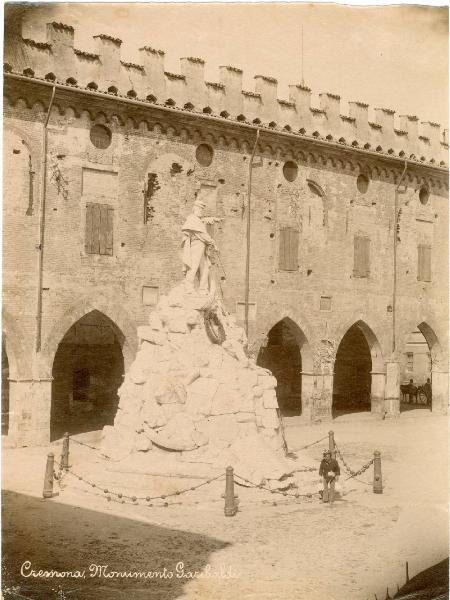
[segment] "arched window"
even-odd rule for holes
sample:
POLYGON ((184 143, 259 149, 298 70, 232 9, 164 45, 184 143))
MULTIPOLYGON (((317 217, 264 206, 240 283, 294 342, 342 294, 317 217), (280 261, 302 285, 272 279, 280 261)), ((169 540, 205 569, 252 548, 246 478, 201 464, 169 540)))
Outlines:
POLYGON ((321 186, 314 181, 308 179, 307 182, 310 195, 312 202, 311 218, 310 219, 312 225, 320 225, 323 227, 328 227, 328 208, 325 194, 321 186), (321 201, 318 206, 314 201, 314 200, 321 201))

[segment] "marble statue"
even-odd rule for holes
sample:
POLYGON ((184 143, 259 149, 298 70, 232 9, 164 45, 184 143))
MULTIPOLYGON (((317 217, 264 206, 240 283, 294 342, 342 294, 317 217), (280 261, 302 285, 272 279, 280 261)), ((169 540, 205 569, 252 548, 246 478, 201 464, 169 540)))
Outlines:
POLYGON ((202 219, 205 203, 198 199, 194 201, 192 212, 187 218, 182 228, 183 238, 182 242, 183 254, 183 270, 185 274, 185 286, 188 291, 193 291, 196 277, 198 274, 200 292, 208 292, 210 287, 209 278, 211 262, 208 254, 213 250, 218 250, 213 238, 209 235, 206 229, 206 223, 214 222, 218 220, 214 218, 202 219))

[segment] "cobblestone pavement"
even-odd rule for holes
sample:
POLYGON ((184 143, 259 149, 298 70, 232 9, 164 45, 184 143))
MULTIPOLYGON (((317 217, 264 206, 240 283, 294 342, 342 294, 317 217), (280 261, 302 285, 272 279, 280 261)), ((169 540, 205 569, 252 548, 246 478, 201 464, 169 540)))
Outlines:
MULTIPOLYGON (((44 501, 40 498, 47 448, 27 448, 3 451, 3 555, 4 597, 14 585, 23 597, 35 600, 72 599, 145 600, 236 600, 361 600, 385 597, 387 585, 392 595, 404 582, 405 561, 409 560, 410 576, 446 557, 448 545, 447 526, 447 420, 443 418, 409 418, 389 422, 362 421, 334 422, 333 428, 342 453, 352 468, 359 468, 377 447, 382 453, 384 494, 374 495, 370 485, 371 469, 359 481, 340 479, 340 495, 333 508, 320 504, 316 497, 299 501, 239 487, 240 510, 234 518, 224 518, 221 481, 205 495, 198 489, 186 503, 151 507, 108 502, 98 492, 67 483, 56 498, 44 501), (31 569, 53 569, 59 571, 86 571, 84 578, 38 578, 21 576, 20 568, 27 561, 22 574, 29 575, 31 569), (114 571, 150 572, 152 578, 112 576, 114 571), (106 565, 102 573, 99 567, 89 565, 106 565), (195 570, 204 576, 194 577, 195 570)), ((287 436, 291 448, 299 447, 326 434, 329 425, 306 427, 287 422, 287 436)), ((322 444, 300 453, 299 462, 312 464, 320 458, 322 444)), ((88 465, 90 449, 73 449, 73 458, 88 465)))

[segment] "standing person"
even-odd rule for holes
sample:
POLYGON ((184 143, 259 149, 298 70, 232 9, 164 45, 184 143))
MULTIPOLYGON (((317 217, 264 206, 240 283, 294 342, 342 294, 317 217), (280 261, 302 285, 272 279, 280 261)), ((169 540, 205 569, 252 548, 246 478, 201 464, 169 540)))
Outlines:
POLYGON ((417 395, 418 389, 414 384, 414 382, 412 378, 409 381, 408 390, 408 394, 409 402, 412 403, 416 403, 418 402, 417 395))
POLYGON ((340 473, 340 468, 337 461, 331 456, 331 452, 328 450, 323 450, 323 457, 319 469, 319 474, 323 479, 323 483, 324 487, 322 499, 323 502, 329 502, 331 507, 334 501, 335 484, 339 477, 340 473))
POLYGON ((430 378, 427 378, 427 380, 423 387, 424 392, 427 400, 427 404, 430 404, 431 406, 432 398, 432 387, 430 378))

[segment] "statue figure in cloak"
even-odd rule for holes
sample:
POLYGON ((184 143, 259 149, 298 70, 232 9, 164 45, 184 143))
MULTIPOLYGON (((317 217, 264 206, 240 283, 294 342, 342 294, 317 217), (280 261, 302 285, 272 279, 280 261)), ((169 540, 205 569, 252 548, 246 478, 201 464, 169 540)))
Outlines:
MULTIPOLYGON (((192 212, 187 218, 182 228, 183 237, 182 242, 183 254, 182 258, 183 262, 183 271, 185 274, 185 284, 188 291, 194 291, 194 284, 197 274, 199 278, 199 292, 209 292, 209 273, 211 262, 208 254, 213 250, 218 250, 214 241, 207 231, 205 223, 202 219, 205 203, 198 199, 194 201, 192 212)), ((211 222, 219 220, 212 218, 211 222)))

